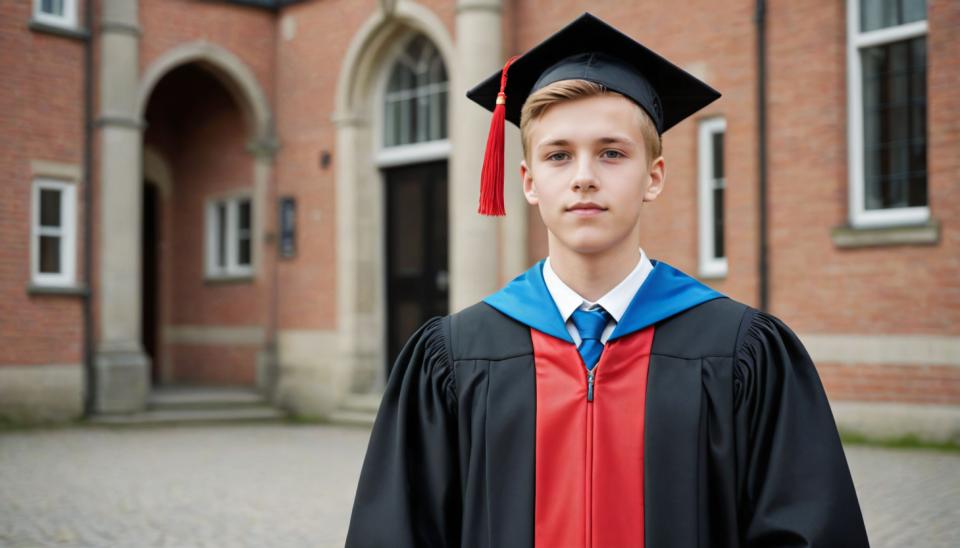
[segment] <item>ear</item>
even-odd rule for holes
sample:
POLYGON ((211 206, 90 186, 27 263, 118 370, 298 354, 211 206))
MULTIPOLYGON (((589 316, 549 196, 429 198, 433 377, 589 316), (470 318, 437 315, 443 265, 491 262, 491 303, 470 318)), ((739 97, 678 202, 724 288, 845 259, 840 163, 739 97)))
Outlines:
POLYGON ((526 163, 526 160, 522 160, 520 166, 520 173, 522 181, 523 191, 525 198, 530 205, 538 205, 539 201, 538 193, 533 178, 532 174, 526 163))
POLYGON ((652 163, 649 174, 649 184, 644 194, 643 201, 648 202, 654 201, 662 191, 665 183, 665 161, 662 155, 652 163))

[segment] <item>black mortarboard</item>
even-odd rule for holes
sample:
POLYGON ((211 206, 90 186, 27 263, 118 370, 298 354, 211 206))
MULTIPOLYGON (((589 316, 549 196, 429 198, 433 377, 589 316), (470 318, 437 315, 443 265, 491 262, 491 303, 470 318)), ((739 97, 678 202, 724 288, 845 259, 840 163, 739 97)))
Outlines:
POLYGON ((534 91, 561 80, 582 79, 596 82, 633 100, 649 114, 660 134, 720 97, 719 92, 623 33, 589 13, 585 13, 522 55, 510 59, 504 67, 467 92, 467 97, 494 113, 482 175, 480 213, 503 216, 502 196, 503 162, 503 119, 519 126, 522 106, 534 91))

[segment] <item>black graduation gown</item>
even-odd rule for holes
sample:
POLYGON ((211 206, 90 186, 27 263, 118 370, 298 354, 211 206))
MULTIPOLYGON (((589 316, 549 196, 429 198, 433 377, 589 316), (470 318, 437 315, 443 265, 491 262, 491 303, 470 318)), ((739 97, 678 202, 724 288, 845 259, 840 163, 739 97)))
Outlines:
MULTIPOLYGON (((723 547, 868 547, 863 520, 833 417, 815 367, 796 335, 777 318, 717 294, 692 300, 683 311, 665 311, 655 323, 648 364, 643 437, 642 506, 635 514, 642 522, 642 537, 625 545, 655 548, 723 547)), ((452 315, 427 321, 406 343, 390 375, 363 465, 346 542, 347 547, 537 547, 537 418, 537 373, 531 336, 534 321, 518 321, 488 301, 452 315)), ((605 546, 594 537, 572 538, 564 546, 605 546)), ((647 281, 634 301, 651 302, 657 294, 647 281)), ((618 500, 599 500, 600 511, 616 511, 618 500)), ((598 382, 598 398, 605 397, 598 382)))

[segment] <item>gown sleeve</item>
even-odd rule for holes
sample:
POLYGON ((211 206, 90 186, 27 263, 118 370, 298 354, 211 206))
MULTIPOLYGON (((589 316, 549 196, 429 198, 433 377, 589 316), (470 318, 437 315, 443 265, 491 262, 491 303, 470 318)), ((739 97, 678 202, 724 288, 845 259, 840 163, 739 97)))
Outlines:
POLYGON ((346 542, 346 548, 403 547, 443 547, 459 545, 461 507, 458 465, 456 399, 455 381, 442 319, 434 318, 423 325, 406 343, 392 368, 373 428, 360 476, 346 542))
POLYGON ((770 547, 868 547, 868 541, 858 500, 829 403, 812 360, 795 334, 779 318, 757 311, 737 348, 734 378, 737 453, 741 468, 737 478, 741 503, 740 528, 744 546, 751 548, 770 547))

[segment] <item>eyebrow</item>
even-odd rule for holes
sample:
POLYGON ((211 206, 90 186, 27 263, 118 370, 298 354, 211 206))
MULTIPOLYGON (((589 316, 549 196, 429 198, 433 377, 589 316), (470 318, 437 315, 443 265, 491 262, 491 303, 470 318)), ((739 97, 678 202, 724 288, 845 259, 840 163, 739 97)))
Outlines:
MULTIPOLYGON (((596 140, 601 144, 634 144, 633 140, 625 137, 607 136, 596 140)), ((555 146, 568 146, 571 144, 569 140, 564 139, 555 139, 541 143, 536 148, 541 148, 555 146)))

